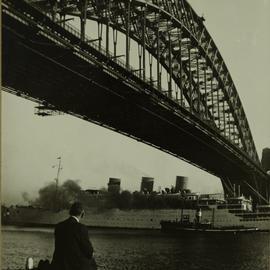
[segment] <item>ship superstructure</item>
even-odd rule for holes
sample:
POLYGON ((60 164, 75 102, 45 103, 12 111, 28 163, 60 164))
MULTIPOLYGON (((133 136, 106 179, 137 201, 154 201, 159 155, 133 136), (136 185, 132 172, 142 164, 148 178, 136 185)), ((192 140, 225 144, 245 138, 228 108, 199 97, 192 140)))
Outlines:
MULTIPOLYGON (((160 229, 160 222, 163 220, 193 222, 198 218, 196 215, 200 209, 200 218, 202 223, 209 223, 213 228, 234 227, 257 228, 262 231, 270 231, 270 205, 253 205, 251 198, 246 198, 240 194, 240 189, 233 197, 224 198, 224 194, 201 194, 190 191, 187 187, 186 178, 178 178, 178 182, 177 189, 172 188, 156 193, 143 190, 128 194, 129 201, 122 203, 122 208, 117 206, 112 200, 121 198, 120 187, 120 180, 117 178, 117 188, 111 188, 113 181, 111 181, 110 190, 113 193, 101 191, 89 190, 81 192, 80 196, 86 208, 86 214, 83 223, 90 227, 126 228, 147 229, 160 229), (114 204, 108 206, 107 201, 114 204), (145 204, 138 205, 142 200, 145 204)), ((33 207, 11 207, 2 210, 2 221, 7 224, 26 225, 52 225, 58 223, 68 215, 68 211, 64 210, 56 212, 51 210, 41 209, 33 207)))

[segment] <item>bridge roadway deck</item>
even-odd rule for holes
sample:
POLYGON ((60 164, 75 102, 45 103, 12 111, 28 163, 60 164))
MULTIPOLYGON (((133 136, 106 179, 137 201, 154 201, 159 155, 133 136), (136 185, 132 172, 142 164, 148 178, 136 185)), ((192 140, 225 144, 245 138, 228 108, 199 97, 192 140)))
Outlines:
MULTIPOLYGON (((99 124, 140 140, 188 161, 222 178, 229 178, 232 183, 240 184, 243 179, 256 189, 260 189, 260 185, 269 185, 269 181, 259 167, 251 161, 237 149, 232 146, 228 146, 222 137, 197 118, 191 115, 183 108, 175 107, 168 98, 143 82, 136 81, 131 73, 121 66, 116 66, 99 51, 87 45, 88 51, 78 50, 77 46, 71 45, 70 40, 66 40, 57 33, 46 34, 47 29, 37 28, 35 24, 26 24, 4 12, 3 17, 3 85, 15 89, 17 93, 38 101, 43 101, 54 106, 58 110, 78 116, 86 120, 99 124), (257 175, 263 180, 258 182, 257 175), (55 40, 51 39, 54 34, 55 40)), ((251 194, 250 189, 243 185, 242 191, 247 195, 251 194)), ((80 43, 78 37, 72 36, 73 44, 80 43)), ((225 185, 225 192, 230 192, 225 185)))

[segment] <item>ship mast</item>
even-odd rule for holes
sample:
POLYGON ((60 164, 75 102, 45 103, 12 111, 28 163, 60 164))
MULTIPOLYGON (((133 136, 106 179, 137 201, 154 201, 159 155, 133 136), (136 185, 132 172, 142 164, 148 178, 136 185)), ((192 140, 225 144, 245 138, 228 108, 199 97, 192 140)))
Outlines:
MULTIPOLYGON (((59 182, 60 172, 63 168, 61 166, 61 156, 57 158, 59 160, 58 165, 56 178, 55 179, 56 183, 55 198, 55 209, 58 210, 58 205, 59 207, 57 199, 58 195, 59 182)), ((53 166, 53 168, 55 167, 57 166, 53 166)))
POLYGON ((62 171, 61 162, 61 156, 57 158, 59 161, 58 165, 57 174, 55 179, 56 183, 56 189, 58 189, 59 183, 59 178, 61 169, 62 171))

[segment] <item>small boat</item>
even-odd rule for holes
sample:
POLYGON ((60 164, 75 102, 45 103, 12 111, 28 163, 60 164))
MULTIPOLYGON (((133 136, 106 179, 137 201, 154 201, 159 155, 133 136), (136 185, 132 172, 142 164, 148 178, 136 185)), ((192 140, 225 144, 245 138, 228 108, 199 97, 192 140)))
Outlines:
POLYGON ((177 221, 167 221, 163 220, 159 223, 161 224, 161 230, 164 232, 190 232, 211 233, 239 233, 256 232, 260 230, 256 227, 233 226, 227 227, 213 227, 211 223, 204 223, 206 224, 200 223, 184 223, 177 221))

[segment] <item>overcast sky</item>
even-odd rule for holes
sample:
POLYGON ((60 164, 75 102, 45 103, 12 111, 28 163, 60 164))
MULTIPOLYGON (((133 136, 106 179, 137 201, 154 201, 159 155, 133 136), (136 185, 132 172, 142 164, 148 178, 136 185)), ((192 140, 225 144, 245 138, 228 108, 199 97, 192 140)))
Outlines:
MULTIPOLYGON (((2 93, 2 189, 3 201, 7 203, 22 203, 22 192, 28 192, 32 198, 37 196, 38 189, 55 178, 57 169, 51 167, 57 163, 57 157, 62 156, 63 168, 60 177, 60 182, 69 179, 78 179, 83 188, 99 188, 107 185, 109 177, 120 177, 122 189, 138 190, 142 176, 151 176, 155 178, 155 188, 169 186, 175 183, 176 175, 189 176, 189 186, 193 191, 206 192, 218 192, 222 189, 218 179, 174 157, 136 141, 114 132, 68 115, 48 117, 41 117, 34 115, 34 103, 6 93, 2 93)), ((189 0, 191 4, 199 15, 203 14, 206 20, 205 24, 216 43, 229 69, 236 86, 245 110, 260 158, 262 149, 270 146, 270 127, 269 123, 270 111, 270 76, 269 72, 270 54, 270 34, 269 30, 270 20, 270 0, 189 0)))

